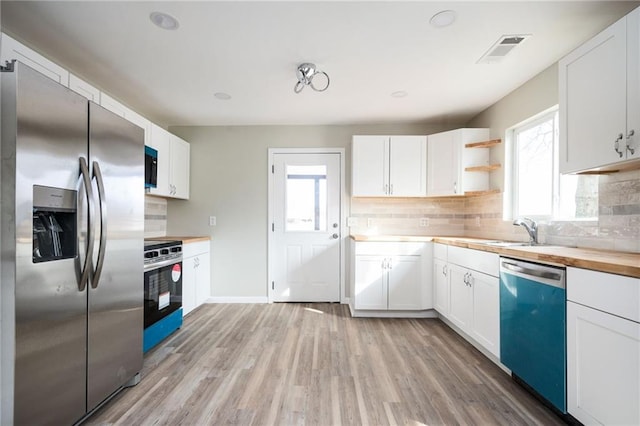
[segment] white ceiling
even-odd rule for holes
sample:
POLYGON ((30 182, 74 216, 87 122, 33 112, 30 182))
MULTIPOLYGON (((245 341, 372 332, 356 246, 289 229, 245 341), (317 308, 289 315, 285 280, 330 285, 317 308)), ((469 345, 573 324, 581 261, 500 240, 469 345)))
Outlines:
POLYGON ((327 1, 323 2, 171 1, 111 2, 1 1, 2 30, 74 72, 152 120, 165 125, 343 124, 396 122, 463 123, 522 84, 636 6, 639 2, 592 1, 540 2, 327 1), (313 62, 330 76, 332 83, 326 92, 318 93, 306 88, 299 94, 293 93, 296 66, 303 62, 313 62), (499 64, 475 64, 478 59, 504 34, 533 34, 499 64), (180 28, 172 32, 155 27, 148 18, 152 11, 167 12, 179 20, 180 28), (433 14, 446 9, 455 10, 458 19, 448 28, 435 28, 428 23, 433 14), (224 101, 214 98, 216 91, 231 94, 231 100, 224 101), (409 92, 403 99, 389 96, 396 90, 409 92))

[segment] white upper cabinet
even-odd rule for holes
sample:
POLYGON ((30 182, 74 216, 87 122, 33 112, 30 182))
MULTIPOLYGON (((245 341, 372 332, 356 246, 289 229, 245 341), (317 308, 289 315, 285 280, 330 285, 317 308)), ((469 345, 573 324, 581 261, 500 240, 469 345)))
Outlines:
POLYGON ((352 196, 383 197, 387 196, 404 197, 421 197, 426 196, 426 173, 427 169, 426 136, 354 136, 352 146, 352 196))
POLYGON ((491 169, 489 162, 489 148, 467 148, 466 145, 476 142, 486 142, 489 138, 489 129, 479 129, 465 128, 440 133, 428 136, 428 163, 427 196, 461 196, 468 192, 485 191, 489 189, 489 173, 491 169))
POLYGON ((171 145, 170 156, 170 186, 172 189, 172 195, 174 198, 187 199, 189 198, 190 185, 189 186, 190 162, 190 144, 175 135, 170 134, 171 145))
POLYGON ((569 54, 559 62, 560 144, 560 173, 568 173, 592 170, 615 170, 621 167, 619 163, 640 158, 640 69, 638 62, 640 51, 640 8, 632 12, 569 54))
POLYGON ((151 128, 151 134, 149 145, 158 151, 157 186, 150 189, 149 194, 165 197, 185 199, 189 198, 190 185, 189 184, 190 162, 190 146, 187 142, 152 123, 151 128))
POLYGON ((25 64, 46 76, 63 85, 68 87, 69 83, 69 72, 55 63, 47 59, 43 56, 3 33, 1 36, 2 50, 0 56, 0 64, 4 66, 7 61, 17 60, 25 64))
POLYGON ((69 74, 69 88, 93 102, 98 103, 100 102, 100 91, 96 88, 73 74, 69 74))

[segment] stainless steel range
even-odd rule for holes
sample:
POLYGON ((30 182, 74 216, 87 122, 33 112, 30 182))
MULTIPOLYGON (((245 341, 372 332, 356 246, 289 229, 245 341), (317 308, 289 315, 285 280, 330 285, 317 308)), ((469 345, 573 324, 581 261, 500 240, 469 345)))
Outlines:
POLYGON ((144 327, 143 350, 145 353, 182 326, 182 241, 145 240, 144 259, 144 327))

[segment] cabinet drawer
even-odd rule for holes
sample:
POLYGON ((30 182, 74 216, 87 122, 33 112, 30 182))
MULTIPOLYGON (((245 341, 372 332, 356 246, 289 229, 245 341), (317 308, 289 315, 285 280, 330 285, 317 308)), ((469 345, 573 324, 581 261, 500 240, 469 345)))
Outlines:
POLYGON ((454 246, 448 246, 448 261, 455 264, 484 273, 495 277, 499 276, 499 257, 497 254, 454 246))
POLYGON ((206 253, 210 251, 210 241, 197 241, 199 242, 188 243, 183 245, 183 257, 185 258, 194 256, 199 254, 206 253))
POLYGON ((448 250, 448 246, 445 244, 435 243, 434 246, 434 258, 440 259, 445 261, 449 258, 447 256, 448 250))
POLYGON ((578 268, 568 267, 567 272, 567 299, 571 301, 625 318, 640 323, 640 279, 578 268))

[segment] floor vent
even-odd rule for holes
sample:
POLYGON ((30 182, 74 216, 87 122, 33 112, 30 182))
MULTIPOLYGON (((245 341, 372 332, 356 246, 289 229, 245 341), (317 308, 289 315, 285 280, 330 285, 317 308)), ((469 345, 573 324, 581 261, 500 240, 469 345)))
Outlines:
POLYGON ((503 35, 498 40, 477 62, 479 64, 493 64, 501 61, 517 46, 522 44, 526 40, 531 37, 531 34, 520 34, 516 35, 503 35))

